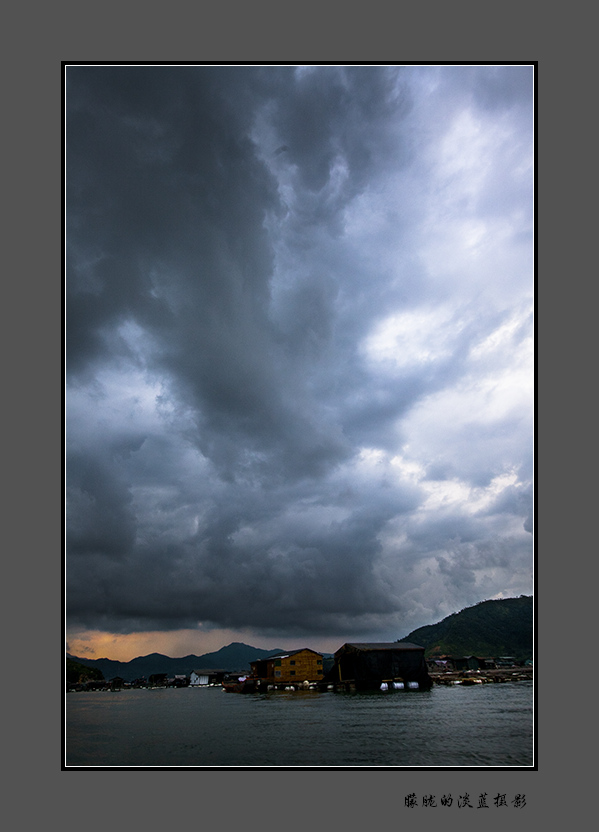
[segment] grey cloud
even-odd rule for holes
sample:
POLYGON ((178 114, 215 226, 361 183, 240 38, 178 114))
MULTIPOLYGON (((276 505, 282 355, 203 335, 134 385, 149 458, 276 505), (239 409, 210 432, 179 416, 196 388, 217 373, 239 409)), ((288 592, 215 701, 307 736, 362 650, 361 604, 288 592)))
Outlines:
POLYGON ((435 155, 444 130, 466 102, 492 124, 493 113, 509 113, 512 151, 501 145, 470 209, 482 224, 529 211, 528 179, 514 173, 529 154, 529 69, 407 67, 175 67, 92 66, 67 68, 67 204, 66 345, 69 454, 67 465, 67 612, 80 625, 117 630, 192 628, 197 623, 274 632, 342 633, 351 625, 374 634, 411 611, 409 572, 424 558, 437 558, 439 585, 472 597, 474 568, 493 570, 513 545, 516 567, 523 570, 522 542, 496 529, 513 514, 530 527, 530 425, 518 410, 487 419, 465 412, 448 424, 427 410, 430 428, 409 420, 436 395, 509 370, 532 326, 523 313, 530 288, 526 274, 530 243, 506 235, 506 254, 515 265, 508 286, 487 259, 478 284, 455 267, 441 281, 427 258, 435 226, 430 205, 435 155), (364 359, 363 341, 386 316, 443 303, 451 307, 445 352, 388 372, 364 359), (457 509, 420 523, 429 484, 456 479, 482 489, 508 467, 519 472, 518 487, 499 496, 476 523, 457 509), (502 357, 474 363, 471 350, 517 313, 521 316, 502 357), (393 523, 410 531, 399 544, 387 541, 393 523), (418 482, 398 462, 417 460, 418 482), (452 540, 461 542, 457 553, 443 555, 452 540), (382 564, 394 579, 382 580, 382 564))
POLYGON ((505 109, 512 107, 526 107, 528 119, 532 122, 532 115, 530 107, 533 96, 533 86, 534 76, 532 67, 514 65, 512 66, 478 67, 475 75, 474 94, 477 103, 490 110, 505 109))
POLYGON ((70 455, 67 460, 69 473, 68 510, 68 550, 73 553, 97 552, 110 558, 123 556, 135 543, 135 521, 130 510, 131 497, 127 486, 110 465, 105 463, 97 455, 80 453, 70 455))

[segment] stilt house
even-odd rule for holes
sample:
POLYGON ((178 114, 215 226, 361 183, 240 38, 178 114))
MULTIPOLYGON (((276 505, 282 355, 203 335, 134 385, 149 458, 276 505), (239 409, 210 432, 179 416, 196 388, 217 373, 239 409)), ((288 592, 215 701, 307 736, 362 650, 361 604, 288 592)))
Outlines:
POLYGON ((378 689, 383 682, 404 682, 411 688, 416 686, 420 689, 429 689, 432 685, 424 655, 424 647, 405 642, 394 642, 392 643, 346 643, 334 654, 335 664, 332 677, 336 683, 346 683, 358 689, 378 689))
POLYGON ((323 680, 323 655, 308 648, 302 648, 251 662, 252 674, 271 684, 300 684, 305 681, 316 682, 323 680))

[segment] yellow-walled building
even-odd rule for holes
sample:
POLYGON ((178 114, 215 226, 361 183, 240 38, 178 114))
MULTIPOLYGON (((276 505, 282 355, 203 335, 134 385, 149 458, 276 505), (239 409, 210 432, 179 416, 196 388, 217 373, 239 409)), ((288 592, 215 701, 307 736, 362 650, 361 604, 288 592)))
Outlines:
POLYGON ((289 651, 263 659, 251 662, 252 674, 271 684, 300 684, 305 681, 312 682, 323 681, 323 655, 308 648, 303 648, 293 651, 289 651))

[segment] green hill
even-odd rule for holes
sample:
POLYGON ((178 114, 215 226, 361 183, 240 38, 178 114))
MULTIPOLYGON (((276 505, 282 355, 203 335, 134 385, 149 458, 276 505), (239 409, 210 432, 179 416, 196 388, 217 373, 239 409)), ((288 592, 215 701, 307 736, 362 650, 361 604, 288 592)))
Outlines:
POLYGON ((84 665, 79 662, 67 657, 66 662, 66 681, 70 684, 75 684, 84 683, 88 681, 102 681, 104 678, 102 671, 97 668, 84 665))
POLYGON ((417 629, 398 641, 415 643, 425 647, 425 656, 432 657, 442 655, 465 656, 471 655, 485 657, 511 656, 521 661, 533 657, 533 625, 534 609, 532 596, 521 596, 517 598, 484 601, 449 616, 436 624, 425 626, 417 629))

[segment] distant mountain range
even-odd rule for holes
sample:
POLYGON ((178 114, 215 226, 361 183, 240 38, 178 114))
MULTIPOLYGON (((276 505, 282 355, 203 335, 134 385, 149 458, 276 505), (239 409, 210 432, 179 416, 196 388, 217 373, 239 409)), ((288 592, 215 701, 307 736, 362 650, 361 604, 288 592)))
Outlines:
MULTIPOLYGON (((397 641, 414 643, 425 647, 425 656, 432 657, 440 655, 493 657, 508 656, 523 660, 533 657, 533 599, 530 595, 517 598, 484 601, 449 616, 438 623, 419 628, 397 641)), ((87 667, 100 670, 106 680, 120 677, 126 681, 161 673, 171 677, 178 675, 188 675, 194 670, 224 670, 232 672, 249 672, 251 662, 282 652, 281 648, 266 650, 237 642, 233 642, 217 651, 199 656, 191 654, 181 658, 172 658, 158 653, 154 653, 125 662, 121 662, 104 658, 92 660, 67 654, 67 658, 87 667)))
POLYGON ((94 660, 67 654, 67 658, 75 661, 87 667, 100 670, 106 680, 120 677, 126 681, 131 681, 143 677, 148 678, 153 674, 165 673, 169 678, 178 675, 188 675, 195 670, 226 670, 232 672, 246 672, 250 670, 250 662, 283 652, 281 648, 266 650, 250 646, 237 642, 233 642, 217 651, 199 656, 191 654, 181 658, 172 658, 159 653, 154 653, 125 662, 102 658, 94 660))
POLYGON ((437 624, 424 626, 413 631, 400 641, 411 642, 425 647, 425 655, 430 658, 441 655, 490 657, 509 656, 522 661, 533 657, 533 632, 534 610, 532 596, 521 596, 517 598, 484 601, 449 616, 437 624))

